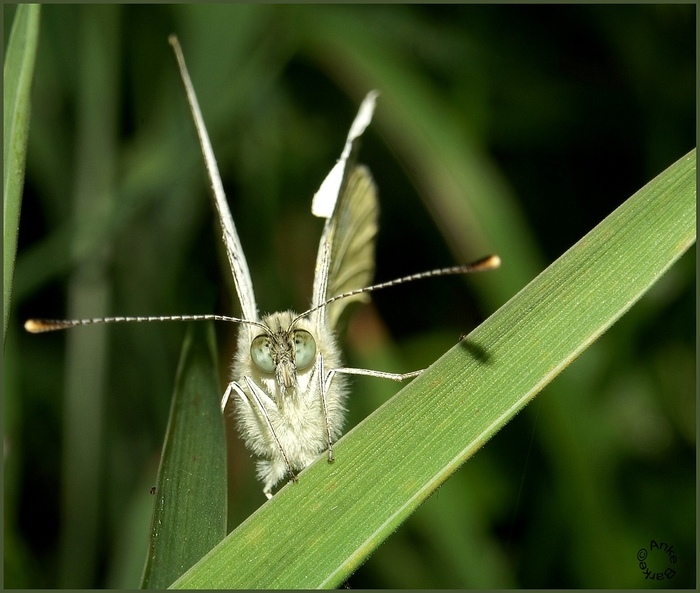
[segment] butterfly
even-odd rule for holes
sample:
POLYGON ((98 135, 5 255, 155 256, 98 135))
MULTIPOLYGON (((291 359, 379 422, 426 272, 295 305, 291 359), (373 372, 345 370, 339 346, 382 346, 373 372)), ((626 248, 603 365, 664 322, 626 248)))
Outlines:
POLYGON ((312 199, 312 214, 325 220, 316 259, 310 310, 298 314, 290 310, 260 316, 249 269, 227 201, 209 137, 178 40, 172 35, 169 40, 174 50, 194 121, 221 226, 223 242, 233 278, 242 316, 194 315, 147 317, 115 317, 79 320, 29 320, 24 324, 27 331, 38 332, 92 324, 130 321, 211 320, 238 322, 237 348, 231 367, 231 379, 221 399, 222 412, 232 405, 239 432, 248 449, 257 457, 257 474, 267 498, 271 498, 273 489, 284 479, 297 480, 297 474, 326 452, 329 463, 334 460, 333 445, 341 435, 345 417, 349 375, 364 375, 401 381, 415 377, 423 371, 401 374, 343 366, 337 331, 341 314, 353 301, 366 301, 370 291, 421 278, 493 269, 501 263, 497 256, 491 256, 470 264, 425 272, 373 285, 378 212, 377 190, 369 168, 356 162, 358 141, 372 119, 378 94, 373 90, 365 97, 352 124, 340 157, 312 199))

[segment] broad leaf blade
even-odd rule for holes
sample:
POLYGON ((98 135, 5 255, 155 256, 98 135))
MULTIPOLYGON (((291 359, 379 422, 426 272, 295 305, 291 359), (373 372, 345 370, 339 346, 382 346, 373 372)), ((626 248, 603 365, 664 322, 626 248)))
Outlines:
POLYGON ((646 185, 451 351, 337 444, 337 462, 331 466, 321 459, 302 474, 298 484, 288 485, 173 585, 179 588, 299 588, 333 587, 343 582, 386 537, 457 468, 480 447, 550 381, 638 300, 695 240, 695 150, 646 185))
POLYGON ((13 277, 25 167, 30 114, 30 97, 38 39, 39 27, 40 6, 35 4, 17 6, 5 58, 4 69, 4 145, 3 166, 4 230, 3 262, 4 268, 4 331, 7 327, 11 298, 13 277))
POLYGON ((226 535, 226 449, 224 425, 219 405, 220 397, 216 364, 214 332, 211 324, 194 323, 190 325, 183 347, 155 492, 155 505, 149 551, 142 583, 143 588, 164 588, 168 586, 221 540, 226 535))

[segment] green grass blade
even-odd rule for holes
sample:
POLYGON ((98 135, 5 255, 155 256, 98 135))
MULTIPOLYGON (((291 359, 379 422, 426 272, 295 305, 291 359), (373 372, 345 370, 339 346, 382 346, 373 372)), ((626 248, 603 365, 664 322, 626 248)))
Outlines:
MULTIPOLYGON (((337 444, 334 466, 321 459, 301 474, 299 483, 286 486, 173 585, 179 588, 303 588, 334 587, 343 582, 402 521, 534 396, 634 304, 695 241, 695 151, 691 152, 641 189, 466 338, 337 444)), ((508 273, 508 262, 504 262, 501 273, 508 273)))
POLYGON ((149 548, 142 584, 143 588, 165 588, 226 536, 227 505, 226 488, 226 450, 224 424, 220 410, 220 391, 216 364, 214 331, 211 324, 194 323, 190 325, 183 347, 155 492, 155 504, 149 548))
POLYGON ((30 97, 38 39, 39 27, 40 6, 35 4, 18 6, 15 16, 6 53, 4 67, 4 154, 3 158, 4 234, 3 256, 4 274, 4 336, 7 328, 12 290, 13 273, 16 253, 20 211, 25 168, 30 112, 30 97))

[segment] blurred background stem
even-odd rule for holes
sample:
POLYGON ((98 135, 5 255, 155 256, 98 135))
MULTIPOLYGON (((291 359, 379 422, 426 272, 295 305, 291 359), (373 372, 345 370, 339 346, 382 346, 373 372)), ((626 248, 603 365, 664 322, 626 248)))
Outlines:
MULTIPOLYGON (((75 319, 108 315, 110 310, 109 250, 103 241, 96 240, 104 236, 112 208, 115 167, 118 111, 116 99, 120 76, 118 44, 119 11, 87 8, 81 12, 78 28, 80 50, 76 67, 79 79, 78 114, 76 167, 72 209, 77 231, 72 238, 72 250, 81 253, 83 243, 92 243, 98 246, 73 272, 68 287, 68 316, 75 319)), ((97 575, 104 500, 103 430, 105 389, 107 381, 108 327, 100 326, 94 332, 76 331, 67 333, 65 394, 63 426, 62 532, 61 545, 60 584, 62 588, 89 588, 97 575)))

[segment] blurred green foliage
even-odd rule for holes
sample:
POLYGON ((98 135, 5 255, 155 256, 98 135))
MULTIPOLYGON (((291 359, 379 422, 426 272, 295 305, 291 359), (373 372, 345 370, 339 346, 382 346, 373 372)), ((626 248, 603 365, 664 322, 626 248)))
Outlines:
MULTIPOLYGON (((136 587, 143 569, 157 467, 184 329, 182 324, 130 325, 30 337, 20 330, 25 318, 233 312, 232 298, 199 151, 167 36, 177 32, 187 59, 263 311, 307 307, 320 225, 309 213, 310 199, 338 154, 360 98, 372 87, 381 90, 376 119, 365 135, 361 155, 379 183, 381 209, 376 278, 381 280, 497 252, 505 262, 501 270, 478 278, 437 280, 378 292, 350 323, 346 342, 349 364, 399 372, 422 368, 513 294, 642 185, 695 146, 695 5, 591 6, 318 6, 226 5, 74 6, 46 5, 42 9, 12 311, 5 349, 5 587, 136 587)), ((636 555, 654 539, 673 545, 678 557, 674 579, 656 584, 678 588, 695 586, 695 252, 694 248, 640 302, 418 510, 352 577, 351 587, 589 587, 648 587, 636 555)), ((229 528, 234 527, 264 501, 250 460, 231 427, 229 449, 229 528)), ((351 426, 397 391, 396 385, 358 378, 350 404, 351 426)), ((226 372, 235 328, 219 327, 222 372, 226 372)), ((4 9, 6 40, 15 7, 4 9)))

